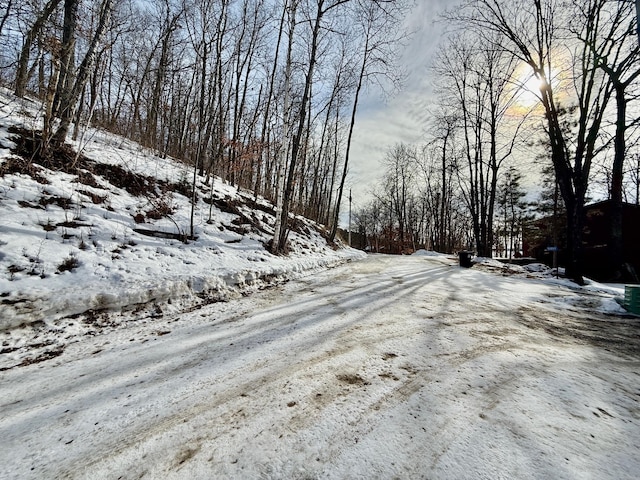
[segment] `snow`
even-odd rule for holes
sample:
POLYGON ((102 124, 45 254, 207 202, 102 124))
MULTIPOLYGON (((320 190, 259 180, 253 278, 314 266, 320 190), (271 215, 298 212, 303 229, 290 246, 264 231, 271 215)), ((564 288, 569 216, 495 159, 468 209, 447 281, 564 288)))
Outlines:
MULTIPOLYGON (((590 282, 581 288, 540 267, 531 269, 476 259, 473 268, 459 268, 457 257, 426 252, 410 256, 367 255, 348 249, 331 250, 311 225, 292 235, 292 254, 280 258, 267 253, 263 246, 270 219, 242 235, 229 228, 238 216, 214 208, 214 224, 207 224, 208 205, 198 207, 197 241, 189 243, 136 235, 132 215, 147 206, 126 191, 107 187, 113 211, 83 199, 80 216, 98 245, 79 249, 80 237, 64 240, 60 227, 46 233, 38 223, 60 223, 70 212, 52 203, 41 209, 19 206, 19 201, 38 202, 44 193, 79 195, 63 173, 46 172, 52 183, 43 186, 22 175, 0 176, 0 273, 2 350, 0 354, 0 479, 75 478, 144 478, 385 479, 389 478, 472 479, 484 478, 635 479, 640 468, 640 393, 639 386, 640 318, 626 314, 615 301, 622 288, 590 282), (73 254, 81 266, 57 275, 56 266, 73 254), (24 271, 8 272, 9 265, 26 266, 24 271), (25 274, 32 265, 43 277, 25 274)), ((150 173, 162 160, 129 143, 96 131, 84 147, 86 154, 150 173)), ((218 195, 241 200, 244 193, 217 181, 218 195)), ((184 229, 186 200, 175 194, 172 201, 182 205, 173 218, 184 229)), ((170 162, 157 167, 159 174, 180 177, 180 168, 170 162)), ((173 222, 161 218, 153 226, 175 232, 173 222)), ((19 122, 14 111, 6 114, 4 125, 19 122)), ((6 147, 10 141, 0 127, 0 143, 6 147)))
MULTIPOLYGON (((210 208, 201 197, 196 210, 195 234, 198 240, 185 244, 178 240, 144 236, 133 229, 153 229, 173 233, 183 233, 189 230, 190 200, 178 193, 169 193, 160 198, 133 195, 96 175, 97 187, 78 182, 75 175, 43 169, 42 174, 49 183, 43 185, 24 173, 0 176, 0 295, 3 303, 0 330, 45 320, 50 321, 90 311, 119 310, 136 305, 169 312, 200 304, 207 299, 220 299, 354 259, 365 255, 353 249, 331 249, 312 222, 299 217, 300 231, 290 233, 291 255, 273 256, 264 247, 273 230, 274 216, 268 212, 272 208, 263 198, 256 201, 265 210, 252 210, 247 205, 253 196, 215 179, 212 194, 206 184, 199 184, 202 196, 240 205, 239 209, 258 225, 259 229, 240 224, 248 233, 238 233, 238 215, 212 207, 212 217, 209 223, 210 208), (149 211, 160 201, 166 201, 175 211, 172 216, 141 224, 134 220, 134 215, 149 211), (57 271, 66 262, 77 263, 72 271, 57 271)), ((88 157, 107 165, 115 165, 127 172, 154 176, 163 181, 177 183, 190 176, 190 169, 170 159, 159 157, 131 142, 98 130, 91 130, 73 147, 88 157)), ((29 118, 39 118, 30 101, 20 106, 3 90, 0 97, 0 162, 12 155, 8 147, 14 145, 6 128, 29 118)))
POLYGON ((413 255, 418 256, 429 256, 433 257, 434 256, 446 256, 448 255, 444 254, 438 252, 425 250, 426 249, 417 249, 413 254, 413 255))
POLYGON ((3 415, 0 430, 5 446, 0 452, 6 478, 503 478, 635 478, 639 467, 640 419, 638 412, 638 319, 598 312, 610 294, 582 291, 516 275, 500 276, 478 269, 463 269, 446 257, 396 257, 372 255, 367 258, 228 302, 206 305, 190 313, 136 321, 75 339, 54 359, 4 371, 0 377, 3 415))

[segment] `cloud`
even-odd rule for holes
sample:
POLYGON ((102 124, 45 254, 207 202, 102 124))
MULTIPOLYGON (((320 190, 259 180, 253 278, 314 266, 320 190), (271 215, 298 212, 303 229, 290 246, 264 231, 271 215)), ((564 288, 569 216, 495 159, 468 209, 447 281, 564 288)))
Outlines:
POLYGON ((369 89, 361 101, 355 127, 352 147, 348 181, 352 185, 354 199, 363 204, 372 198, 370 192, 384 173, 383 162, 387 150, 397 143, 418 144, 422 142, 429 117, 429 108, 432 91, 429 64, 443 31, 443 24, 436 21, 440 13, 453 6, 454 2, 443 0, 418 0, 414 9, 407 16, 404 27, 413 34, 403 52, 400 62, 407 75, 403 88, 391 98, 383 100, 380 92, 369 89))

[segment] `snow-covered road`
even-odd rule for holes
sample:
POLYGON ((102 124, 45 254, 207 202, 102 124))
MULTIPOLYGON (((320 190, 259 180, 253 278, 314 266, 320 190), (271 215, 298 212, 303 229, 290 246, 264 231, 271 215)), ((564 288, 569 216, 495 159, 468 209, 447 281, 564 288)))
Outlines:
POLYGON ((182 316, 137 322, 83 338, 71 338, 63 354, 50 360, 0 372, 0 478, 7 479, 85 478, 89 479, 294 478, 457 478, 632 479, 640 472, 640 354, 638 321, 595 312, 605 294, 586 294, 531 279, 501 276, 476 269, 462 269, 445 257, 372 257, 230 302, 211 305, 182 316))

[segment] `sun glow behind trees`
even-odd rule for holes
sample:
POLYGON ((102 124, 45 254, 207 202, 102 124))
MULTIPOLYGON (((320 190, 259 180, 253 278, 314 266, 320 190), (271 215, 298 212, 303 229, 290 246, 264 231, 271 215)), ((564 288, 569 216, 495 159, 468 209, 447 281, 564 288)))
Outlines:
POLYGON ((516 84, 518 88, 517 94, 517 103, 518 103, 525 107, 534 107, 540 103, 540 91, 546 86, 546 81, 530 74, 518 80, 516 84))
POLYGON ((554 69, 550 72, 545 72, 545 79, 533 73, 530 66, 523 62, 515 69, 513 76, 509 82, 514 100, 513 104, 510 109, 509 114, 519 116, 531 113, 536 114, 543 114, 544 110, 541 101, 541 92, 548 87, 548 80, 550 79, 550 84, 556 98, 564 103, 568 99, 569 95, 567 88, 569 75, 565 74, 559 69, 554 69))

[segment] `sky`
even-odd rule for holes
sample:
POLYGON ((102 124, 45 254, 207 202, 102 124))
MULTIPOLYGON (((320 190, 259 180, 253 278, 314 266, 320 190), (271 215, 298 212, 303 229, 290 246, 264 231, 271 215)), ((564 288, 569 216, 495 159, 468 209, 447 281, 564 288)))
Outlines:
POLYGON ((413 33, 404 49, 400 64, 406 74, 403 88, 388 98, 384 98, 380 91, 370 87, 360 105, 355 127, 348 181, 353 197, 353 208, 365 205, 372 197, 371 193, 383 172, 382 162, 388 149, 397 143, 420 144, 424 140, 426 127, 431 89, 431 80, 429 70, 430 60, 436 49, 443 26, 437 20, 439 14, 454 3, 450 0, 416 0, 416 6, 408 13, 405 23, 407 30, 413 33))

